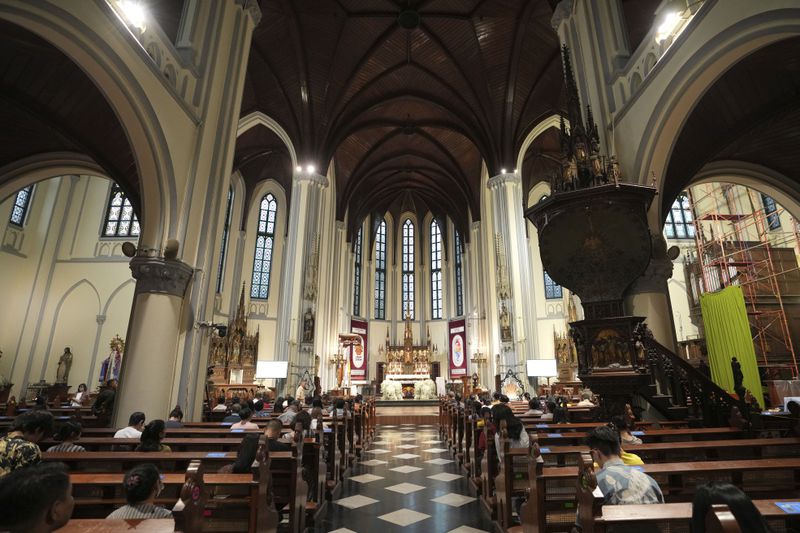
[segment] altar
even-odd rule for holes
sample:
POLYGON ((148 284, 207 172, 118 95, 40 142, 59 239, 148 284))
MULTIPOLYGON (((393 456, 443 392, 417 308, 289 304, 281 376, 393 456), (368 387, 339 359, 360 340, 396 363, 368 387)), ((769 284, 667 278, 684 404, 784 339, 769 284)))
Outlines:
POLYGON ((430 379, 430 376, 426 374, 395 374, 386 376, 387 381, 399 382, 401 386, 401 394, 404 399, 413 399, 416 385, 420 382, 430 379))
POLYGON ((403 399, 413 399, 415 388, 418 383, 430 380, 432 348, 430 330, 427 331, 427 341, 425 345, 415 345, 413 335, 410 316, 406 315, 403 345, 391 345, 388 327, 385 344, 379 348, 379 355, 386 355, 387 363, 385 381, 390 382, 398 382, 401 388, 400 394, 403 399))

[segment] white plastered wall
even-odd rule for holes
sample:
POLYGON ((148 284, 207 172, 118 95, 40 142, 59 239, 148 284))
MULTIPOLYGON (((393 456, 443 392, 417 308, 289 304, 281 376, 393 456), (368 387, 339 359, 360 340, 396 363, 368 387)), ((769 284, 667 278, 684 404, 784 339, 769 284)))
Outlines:
POLYGON ((6 302, 0 309, 0 348, 5 353, 0 365, 0 372, 15 383, 12 393, 19 397, 26 384, 41 380, 54 382, 58 359, 68 345, 74 355, 68 381, 74 392, 80 383, 87 383, 91 389, 97 384, 101 362, 108 356, 110 339, 116 334, 125 339, 131 310, 134 286, 126 259, 121 252, 122 241, 135 239, 107 239, 100 236, 112 182, 104 178, 84 176, 64 176, 36 183, 25 225, 21 230, 8 223, 14 195, 0 203, 0 234, 4 235, 4 244, 0 249, 0 289, 6 302))

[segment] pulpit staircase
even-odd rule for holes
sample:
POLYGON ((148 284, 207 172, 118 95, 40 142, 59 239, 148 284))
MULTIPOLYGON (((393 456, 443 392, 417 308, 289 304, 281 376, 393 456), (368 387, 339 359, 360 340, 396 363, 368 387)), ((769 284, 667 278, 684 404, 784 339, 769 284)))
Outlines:
POLYGON ((650 382, 639 389, 638 394, 669 420, 689 420, 699 425, 710 427, 728 425, 732 408, 738 404, 737 400, 686 361, 656 341, 648 335, 643 341, 650 378, 650 382))

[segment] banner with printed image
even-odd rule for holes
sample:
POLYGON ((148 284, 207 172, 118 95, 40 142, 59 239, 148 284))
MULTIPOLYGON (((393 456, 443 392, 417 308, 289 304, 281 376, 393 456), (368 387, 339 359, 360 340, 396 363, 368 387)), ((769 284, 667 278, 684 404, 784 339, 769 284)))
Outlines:
POLYGON ((355 333, 361 337, 361 346, 355 345, 350 347, 350 380, 367 380, 368 371, 368 358, 367 354, 368 344, 368 323, 365 321, 351 319, 351 333, 355 333))
POLYGON ((449 368, 450 378, 459 378, 467 375, 466 333, 465 320, 462 319, 449 322, 449 368))

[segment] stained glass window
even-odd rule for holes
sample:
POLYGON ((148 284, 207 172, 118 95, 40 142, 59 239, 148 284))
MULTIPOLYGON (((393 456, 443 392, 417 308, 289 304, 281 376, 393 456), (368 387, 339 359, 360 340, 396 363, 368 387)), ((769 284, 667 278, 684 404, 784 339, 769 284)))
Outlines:
POLYGON ((402 315, 404 320, 408 316, 413 320, 415 317, 414 309, 415 279, 414 248, 414 224, 407 218, 402 227, 402 315))
POLYGON ((673 203, 666 220, 664 229, 666 238, 687 239, 693 239, 695 236, 695 227, 693 223, 693 216, 688 197, 685 193, 681 193, 673 203))
POLYGON ((33 193, 34 185, 30 185, 20 190, 16 193, 13 206, 10 217, 10 223, 21 228, 24 224, 26 219, 33 193))
POLYGON ((109 199, 103 232, 103 237, 134 237, 139 236, 140 230, 139 222, 134 212, 130 201, 123 190, 115 182, 111 188, 111 193, 109 199))
POLYGON ((774 199, 767 195, 762 193, 761 196, 765 214, 767 218, 768 227, 771 231, 781 227, 781 223, 777 205, 774 199))
POLYGON ((555 282, 549 275, 547 272, 544 272, 544 277, 545 295, 546 299, 562 299, 562 287, 555 282))
POLYGON ((431 221, 430 232, 431 254, 430 260, 431 280, 432 312, 432 319, 442 319, 442 238, 440 229, 436 220, 431 221))
POLYGON ((269 295, 271 268, 274 250, 277 207, 277 202, 272 193, 268 193, 262 199, 260 205, 253 270, 251 289, 251 298, 260 299, 267 299, 269 295))
POLYGON ((362 228, 359 228, 357 234, 354 247, 354 278, 353 301, 353 316, 360 316, 361 280, 362 245, 362 228))
POLYGON ((375 302, 375 319, 385 319, 386 272, 386 221, 382 220, 376 232, 375 245, 375 292, 374 296, 375 302))
POLYGON ((463 279, 462 256, 462 246, 459 233, 456 230, 455 235, 455 277, 456 315, 461 317, 464 313, 463 304, 463 279))
POLYGON ((223 288, 225 262, 227 246, 229 235, 232 212, 233 189, 230 186, 227 198, 227 204, 222 236, 216 288, 216 293, 221 293, 223 288))

